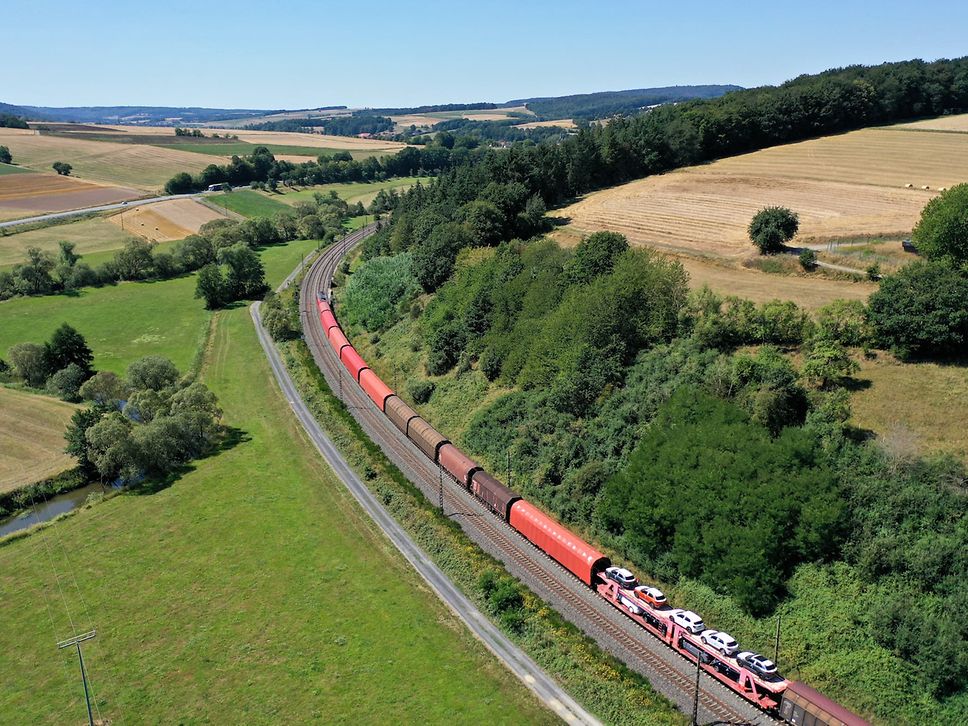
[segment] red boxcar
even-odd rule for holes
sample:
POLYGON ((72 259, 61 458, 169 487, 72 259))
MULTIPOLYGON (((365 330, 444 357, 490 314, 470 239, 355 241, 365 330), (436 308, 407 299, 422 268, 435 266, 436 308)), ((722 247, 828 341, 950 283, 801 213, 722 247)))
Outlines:
POLYGON ((327 302, 323 299, 317 298, 317 309, 320 314, 327 311, 331 312, 331 308, 327 302))
POLYGON ((348 340, 340 328, 337 327, 330 330, 328 336, 329 343, 338 354, 342 351, 343 348, 350 345, 348 340))
POLYGON ((506 521, 510 518, 509 511, 513 504, 522 498, 485 471, 481 470, 472 475, 471 492, 482 501, 493 511, 506 521))
POLYGON ((791 682, 784 692, 780 708, 780 717, 792 724, 809 724, 819 726, 870 726, 868 722, 822 694, 811 687, 799 682, 791 682))
POLYGON ((328 334, 333 327, 338 327, 339 325, 335 317, 332 312, 327 310, 328 311, 321 311, 319 315, 321 324, 324 331, 328 334))
POLYGON ((471 479, 474 473, 481 470, 481 466, 474 461, 452 444, 448 443, 441 446, 439 450, 439 464, 465 487, 470 489, 471 479))
POLYGON ((444 436, 437 431, 421 417, 417 416, 409 422, 407 434, 408 438, 415 443, 422 452, 429 458, 436 463, 437 461, 437 452, 442 445, 449 442, 444 436))
POLYGON ((371 369, 367 368, 360 371, 360 385, 367 394, 383 412, 387 399, 395 394, 371 369))
POLYGON ((340 358, 344 365, 356 381, 360 382, 360 375, 363 370, 368 368, 365 362, 355 349, 350 345, 343 347, 340 352, 340 358))
POLYGON ((596 573, 603 570, 610 565, 610 560, 525 500, 520 500, 512 504, 509 521, 512 527, 588 585, 593 585, 596 573))
POLYGON ((386 401, 384 410, 390 420, 404 435, 408 435, 408 425, 411 420, 418 417, 418 413, 395 394, 386 401))

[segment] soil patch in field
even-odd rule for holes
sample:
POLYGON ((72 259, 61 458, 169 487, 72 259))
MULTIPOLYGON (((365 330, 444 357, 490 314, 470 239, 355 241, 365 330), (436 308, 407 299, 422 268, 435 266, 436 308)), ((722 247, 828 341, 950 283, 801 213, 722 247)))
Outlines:
POLYGON ((113 203, 143 197, 143 192, 124 187, 104 186, 67 177, 50 174, 30 173, 0 176, 0 219, 11 219, 113 203))
POLYGON ((77 406, 56 399, 7 388, 0 386, 0 494, 53 476, 76 465, 74 459, 62 451, 65 445, 64 433, 77 406))
POLYGON ((177 199, 158 203, 130 208, 110 217, 110 222, 130 233, 135 234, 151 241, 167 241, 183 239, 191 234, 197 233, 203 224, 226 217, 215 210, 192 199, 177 199))

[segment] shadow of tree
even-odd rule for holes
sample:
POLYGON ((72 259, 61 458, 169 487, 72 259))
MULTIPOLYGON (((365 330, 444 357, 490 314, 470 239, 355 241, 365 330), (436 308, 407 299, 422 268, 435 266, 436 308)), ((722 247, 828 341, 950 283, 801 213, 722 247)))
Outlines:
POLYGON ((159 478, 146 479, 136 485, 129 487, 130 493, 138 495, 151 495, 166 489, 187 474, 196 470, 198 462, 217 456, 251 440, 251 436, 245 431, 237 427, 226 427, 219 443, 209 452, 159 478))

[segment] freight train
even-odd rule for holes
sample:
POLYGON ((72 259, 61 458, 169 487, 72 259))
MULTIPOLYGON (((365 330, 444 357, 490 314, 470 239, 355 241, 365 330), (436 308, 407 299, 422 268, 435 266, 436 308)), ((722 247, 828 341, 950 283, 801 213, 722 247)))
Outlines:
POLYGON ((319 320, 328 343, 350 375, 379 409, 426 457, 446 471, 460 486, 469 491, 497 516, 647 631, 728 688, 772 715, 796 726, 869 726, 867 722, 805 684, 788 681, 777 672, 760 667, 748 657, 756 654, 735 652, 729 655, 709 644, 703 636, 713 632, 687 628, 679 615, 684 611, 672 608, 663 596, 643 595, 641 591, 658 592, 651 588, 634 588, 639 584, 632 574, 622 570, 623 575, 617 577, 608 557, 594 548, 499 481, 436 430, 392 390, 370 369, 343 332, 325 295, 320 292, 316 302, 319 320))

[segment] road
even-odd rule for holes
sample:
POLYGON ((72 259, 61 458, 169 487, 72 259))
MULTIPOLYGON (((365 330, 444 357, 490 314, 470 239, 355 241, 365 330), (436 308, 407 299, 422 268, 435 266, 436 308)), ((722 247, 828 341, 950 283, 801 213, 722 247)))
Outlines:
MULTIPOLYGON (((105 211, 118 210, 177 199, 198 198, 213 194, 218 194, 222 192, 198 192, 183 194, 161 196, 115 203, 41 215, 2 222, 0 222, 0 228, 7 228, 22 225, 90 214, 105 211)), ((233 189, 243 189, 248 187, 236 187, 233 189)))
MULTIPOLYGON (((600 722, 577 703, 542 669, 488 620, 486 616, 461 592, 406 533, 360 480, 312 415, 295 386, 260 318, 260 303, 256 302, 249 308, 262 346, 277 382, 310 440, 367 514, 379 527, 439 597, 510 671, 563 720, 570 724, 586 724, 598 726, 600 722)), ((279 288, 289 285, 299 268, 279 288)))
MULTIPOLYGON (((609 652, 649 679, 655 688, 687 713, 691 713, 695 683, 695 665, 654 638, 486 509, 484 505, 423 455, 383 414, 345 371, 323 334, 316 311, 316 293, 330 290, 332 276, 344 256, 358 239, 351 235, 326 249, 312 265, 303 280, 300 301, 305 339, 331 390, 336 391, 369 437, 431 502, 442 496, 443 508, 476 544, 503 563, 507 570, 609 652)), ((704 673, 701 680, 700 722, 721 721, 760 723, 775 723, 772 719, 704 673)))

